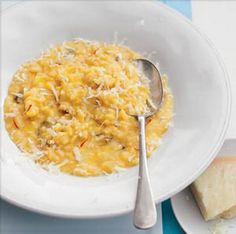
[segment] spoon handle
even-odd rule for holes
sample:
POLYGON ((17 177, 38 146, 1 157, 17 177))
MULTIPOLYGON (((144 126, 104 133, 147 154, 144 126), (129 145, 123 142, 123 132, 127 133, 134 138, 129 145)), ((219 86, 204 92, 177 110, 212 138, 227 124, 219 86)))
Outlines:
POLYGON ((133 221, 134 226, 139 229, 147 229, 152 227, 155 225, 157 216, 155 204, 153 198, 152 193, 149 176, 147 164, 146 144, 145 135, 145 116, 138 116, 139 128, 139 172, 137 192, 134 212, 133 221))

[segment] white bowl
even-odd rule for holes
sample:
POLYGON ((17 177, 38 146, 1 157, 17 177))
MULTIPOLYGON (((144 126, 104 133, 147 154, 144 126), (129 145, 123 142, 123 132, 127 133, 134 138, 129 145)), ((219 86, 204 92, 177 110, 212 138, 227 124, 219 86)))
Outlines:
MULTIPOLYGON (((175 108, 174 127, 170 128, 164 139, 164 143, 153 155, 149 161, 149 165, 155 201, 159 202, 170 197, 191 183, 207 166, 211 162, 222 145, 229 120, 230 112, 230 91, 228 78, 222 64, 210 42, 187 20, 179 14, 156 2, 126 1, 87 1, 38 1, 19 4, 4 12, 2 18, 2 83, 1 87, 2 103, 7 93, 7 88, 14 72, 20 64, 39 55, 39 52, 47 48, 51 44, 78 37, 94 40, 112 42, 117 34, 119 40, 127 38, 126 44, 133 49, 142 52, 156 52, 154 59, 158 61, 162 73, 168 74, 175 101, 175 108)), ((65 175, 57 175, 48 173, 30 163, 24 163, 19 151, 10 140, 1 118, 2 156, 2 166, 1 196, 5 199, 22 207, 47 214, 68 217, 91 217, 112 216, 125 213, 133 209, 136 190, 137 174, 137 167, 128 170, 117 175, 99 177, 95 178, 82 178, 65 175)))

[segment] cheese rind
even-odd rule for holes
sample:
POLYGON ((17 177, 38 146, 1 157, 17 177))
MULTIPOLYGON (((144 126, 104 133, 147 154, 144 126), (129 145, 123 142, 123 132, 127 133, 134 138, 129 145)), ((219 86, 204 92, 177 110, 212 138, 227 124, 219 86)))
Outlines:
POLYGON ((219 216, 222 218, 229 219, 235 217, 236 215, 236 204, 235 206, 224 212, 219 216))
POLYGON ((195 198, 205 220, 209 220, 214 219, 218 217, 223 218, 233 218, 236 214, 236 157, 231 156, 229 157, 222 157, 216 158, 206 171, 192 184, 191 188, 193 192, 195 198))

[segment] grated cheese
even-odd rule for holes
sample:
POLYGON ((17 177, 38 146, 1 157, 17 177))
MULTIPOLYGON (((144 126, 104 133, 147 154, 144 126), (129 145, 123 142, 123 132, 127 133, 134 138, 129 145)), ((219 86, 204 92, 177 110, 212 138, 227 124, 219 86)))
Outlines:
POLYGON ((74 155, 76 160, 79 162, 81 161, 81 157, 79 148, 78 147, 74 147, 73 150, 74 155))
POLYGON ((59 102, 59 100, 57 92, 54 86, 52 85, 51 84, 51 89, 55 98, 56 102, 59 102))
POLYGON ((16 115, 16 113, 4 113, 4 116, 7 117, 15 117, 16 115))
POLYGON ((145 22, 144 18, 143 20, 142 18, 139 22, 140 25, 143 26, 144 26, 145 22))
POLYGON ((228 230, 228 228, 225 224, 223 220, 220 220, 218 221, 214 224, 211 226, 210 230, 212 234, 227 234, 228 230))
POLYGON ((65 75, 60 74, 61 79, 65 82, 69 82, 68 76, 67 78, 65 75))
POLYGON ((14 78, 22 82, 25 82, 25 79, 19 75, 17 73, 16 75, 15 73, 14 78))
POLYGON ((53 163, 49 163, 51 164, 44 165, 46 170, 47 170, 51 173, 56 174, 60 174, 60 167, 57 165, 53 163))
POLYGON ((73 123, 74 119, 67 119, 61 118, 57 120, 57 122, 65 125, 68 125, 73 123))
POLYGON ((135 157, 135 155, 132 155, 128 157, 128 161, 131 162, 135 157))
POLYGON ((17 97, 22 98, 23 96, 23 94, 19 93, 13 93, 11 94, 17 97))
POLYGON ((51 128, 47 128, 48 133, 52 136, 54 137, 58 135, 58 134, 55 132, 56 131, 51 128))
POLYGON ((128 171, 127 170, 127 169, 122 167, 116 166, 114 169, 114 171, 119 173, 120 172, 128 171))
POLYGON ((32 139, 31 138, 27 138, 27 139, 29 142, 29 143, 33 144, 34 143, 32 139))

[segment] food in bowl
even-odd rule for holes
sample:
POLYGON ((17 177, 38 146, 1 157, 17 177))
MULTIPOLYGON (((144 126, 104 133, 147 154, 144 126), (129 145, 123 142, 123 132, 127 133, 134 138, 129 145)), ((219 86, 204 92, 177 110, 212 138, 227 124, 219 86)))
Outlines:
MULTIPOLYGON (((112 44, 93 42, 81 40, 65 42, 47 50, 38 58, 24 64, 14 75, 8 91, 4 106, 6 128, 12 140, 20 150, 28 154, 37 163, 48 170, 51 166, 55 166, 62 172, 78 176, 95 176, 115 172, 122 168, 128 168, 138 164, 139 160, 138 129, 137 119, 133 115, 145 112, 148 107, 147 102, 149 98, 149 88, 148 81, 139 71, 133 60, 142 57, 138 53, 124 46, 112 44)), ((148 157, 159 145, 162 137, 169 127, 173 114, 173 97, 168 86, 167 76, 162 77, 164 92, 164 100, 160 109, 153 117, 148 119, 146 133, 148 157)))

